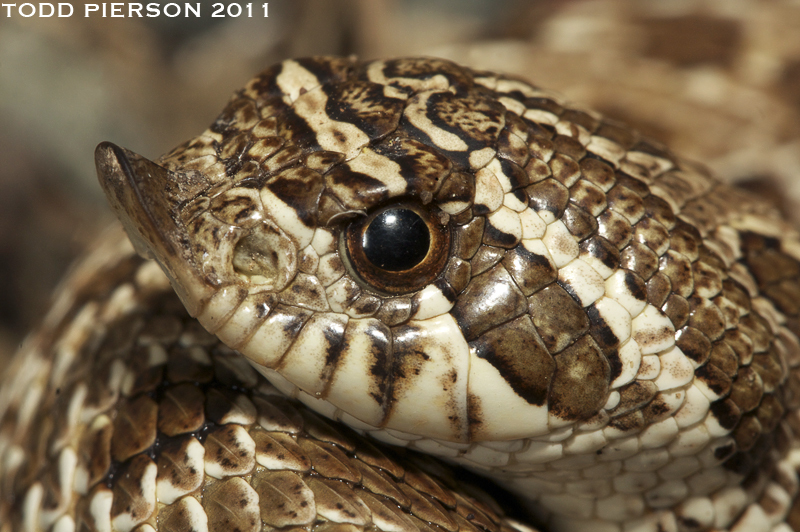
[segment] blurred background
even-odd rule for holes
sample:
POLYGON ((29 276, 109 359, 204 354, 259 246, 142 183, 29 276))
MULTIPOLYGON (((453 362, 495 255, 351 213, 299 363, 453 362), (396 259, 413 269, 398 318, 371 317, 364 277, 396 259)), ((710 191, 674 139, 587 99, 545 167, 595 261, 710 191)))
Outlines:
POLYGON ((84 18, 83 2, 73 0, 74 14, 69 18, 24 18, 14 9, 0 12, 0 365, 18 346, 25 333, 41 319, 53 289, 73 259, 89 245, 97 233, 113 221, 96 183, 92 152, 99 141, 110 140, 153 159, 203 130, 223 107, 230 94, 261 69, 289 57, 317 54, 356 54, 364 58, 418 54, 444 56, 475 67, 513 73, 565 94, 572 100, 625 121, 756 192, 776 198, 798 220, 791 207, 800 196, 800 2, 792 0, 272 0, 263 19, 262 2, 252 1, 254 18, 211 18, 212 2, 202 2, 202 18, 84 18))

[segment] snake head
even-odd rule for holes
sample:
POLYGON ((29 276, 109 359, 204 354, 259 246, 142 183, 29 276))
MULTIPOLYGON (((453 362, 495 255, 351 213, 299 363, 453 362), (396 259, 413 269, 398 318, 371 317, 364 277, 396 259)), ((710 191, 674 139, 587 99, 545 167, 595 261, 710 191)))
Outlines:
POLYGON ((698 423, 711 401, 725 399, 717 380, 694 385, 695 369, 704 365, 711 348, 699 353, 689 338, 712 335, 715 296, 744 302, 744 289, 726 278, 724 261, 703 242, 713 239, 674 214, 680 206, 714 188, 714 180, 631 131, 591 113, 570 109, 557 97, 521 81, 428 58, 361 63, 353 59, 313 58, 286 61, 260 74, 235 95, 209 130, 154 162, 108 144, 98 147, 98 168, 104 188, 138 250, 159 260, 192 315, 231 347, 243 353, 276 387, 327 415, 388 441, 448 454, 461 453, 467 462, 483 465, 523 449, 519 461, 551 460, 551 453, 596 452, 661 422, 653 437, 668 437, 676 423, 698 423))

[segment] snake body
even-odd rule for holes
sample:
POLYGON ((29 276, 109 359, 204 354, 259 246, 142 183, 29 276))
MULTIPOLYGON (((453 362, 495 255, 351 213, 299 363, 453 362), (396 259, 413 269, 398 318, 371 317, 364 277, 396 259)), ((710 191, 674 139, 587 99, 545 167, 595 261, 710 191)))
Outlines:
POLYGON ((97 147, 99 178, 136 251, 161 265, 138 258, 118 233, 111 233, 66 282, 41 331, 23 347, 0 394, 0 530, 254 530, 357 527, 390 531, 519 528, 470 496, 438 466, 380 447, 376 440, 438 456, 490 476, 520 496, 549 531, 792 530, 796 494, 800 274, 798 233, 767 204, 716 180, 708 171, 613 121, 523 81, 430 58, 362 62, 348 58, 307 58, 282 62, 258 75, 234 97, 207 131, 154 162, 109 143, 97 147), (356 430, 337 428, 308 409, 356 430))

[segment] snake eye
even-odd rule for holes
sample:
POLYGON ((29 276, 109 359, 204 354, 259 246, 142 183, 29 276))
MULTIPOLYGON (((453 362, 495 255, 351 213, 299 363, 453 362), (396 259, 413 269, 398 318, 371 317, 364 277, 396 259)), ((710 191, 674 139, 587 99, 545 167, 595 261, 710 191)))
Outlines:
POLYGON ((343 242, 350 271, 368 287, 379 292, 395 295, 415 291, 430 283, 441 273, 448 259, 450 243, 450 235, 447 227, 436 214, 413 204, 403 204, 384 208, 349 225, 343 233, 343 242))

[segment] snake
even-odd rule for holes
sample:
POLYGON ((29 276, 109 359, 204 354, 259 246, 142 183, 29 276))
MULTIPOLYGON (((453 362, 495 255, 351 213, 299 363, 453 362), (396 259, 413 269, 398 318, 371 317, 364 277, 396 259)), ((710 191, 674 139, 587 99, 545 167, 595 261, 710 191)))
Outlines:
POLYGON ((770 203, 718 180, 709 170, 628 127, 521 79, 429 57, 363 61, 350 57, 310 57, 284 61, 260 73, 234 95, 209 129, 154 161, 106 141, 95 152, 99 181, 119 220, 64 280, 40 328, 23 343, 0 388, 0 532, 157 531, 481 532, 798 531, 800 243, 797 230, 770 203), (485 476, 504 490, 487 495, 485 476), (524 516, 511 515, 512 498, 518 499, 524 516))

